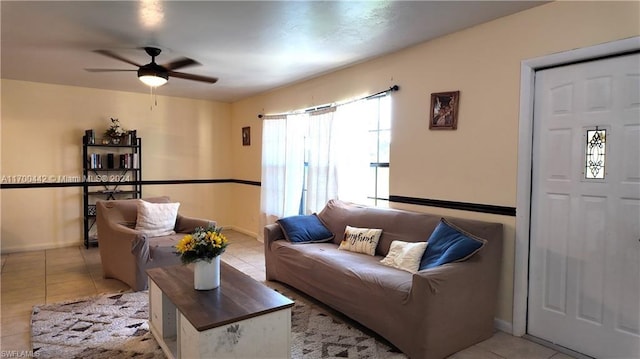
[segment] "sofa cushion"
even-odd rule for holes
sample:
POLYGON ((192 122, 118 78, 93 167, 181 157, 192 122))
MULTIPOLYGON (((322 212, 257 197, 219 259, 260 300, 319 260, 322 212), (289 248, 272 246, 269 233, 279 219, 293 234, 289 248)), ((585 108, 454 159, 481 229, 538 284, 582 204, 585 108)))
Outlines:
POLYGON ((442 219, 428 240, 428 244, 420 263, 419 270, 428 269, 452 262, 463 261, 469 258, 481 249, 485 245, 486 240, 473 235, 455 226, 443 218, 442 219))
POLYGON ((389 252, 385 258, 381 260, 381 263, 386 265, 413 273, 417 272, 423 255, 427 246, 427 242, 415 242, 393 241, 391 244, 389 252))
POLYGON ((315 214, 310 215, 291 216, 279 219, 277 223, 281 226, 286 239, 290 242, 295 243, 305 243, 324 242, 331 241, 334 236, 322 223, 315 214))
POLYGON ((375 253, 385 257, 389 250, 391 242, 395 240, 410 242, 423 242, 427 239, 438 223, 440 217, 429 214, 392 209, 370 207, 354 204, 332 199, 318 215, 320 219, 335 236, 333 242, 340 245, 347 225, 363 228, 379 228, 383 230, 375 253))
POLYGON ((339 247, 340 250, 345 250, 358 253, 362 253, 374 256, 378 242, 382 233, 382 229, 359 228, 348 226, 346 226, 343 239, 339 247))
POLYGON ((180 203, 152 203, 142 200, 138 200, 138 211, 135 229, 152 237, 171 235, 175 233, 174 229, 176 221, 178 210, 180 203))
POLYGON ((412 284, 412 274, 379 264, 382 257, 378 256, 370 256, 338 249, 338 246, 332 243, 316 243, 305 245, 297 245, 283 240, 279 240, 271 243, 270 251, 277 254, 281 266, 288 269, 281 273, 284 277, 303 281, 311 286, 321 286, 322 290, 329 292, 342 303, 353 302, 358 309, 368 312, 370 307, 366 304, 372 294, 396 301, 405 301, 410 292, 412 284))

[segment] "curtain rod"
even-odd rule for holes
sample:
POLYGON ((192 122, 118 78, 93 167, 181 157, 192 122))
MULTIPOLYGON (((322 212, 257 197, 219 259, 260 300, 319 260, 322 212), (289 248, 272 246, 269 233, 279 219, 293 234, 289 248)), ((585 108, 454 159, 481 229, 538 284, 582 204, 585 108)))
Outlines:
MULTIPOLYGON (((358 101, 372 98, 391 92, 397 91, 400 89, 398 85, 393 85, 388 89, 360 98, 356 99, 343 103, 335 105, 325 105, 319 106, 312 108, 306 109, 305 112, 308 112, 320 109, 328 108, 328 107, 344 105, 350 103, 358 101)), ((270 115, 258 114, 257 118, 261 119, 267 116, 284 116, 293 113, 283 113, 281 114, 276 114, 270 115)))

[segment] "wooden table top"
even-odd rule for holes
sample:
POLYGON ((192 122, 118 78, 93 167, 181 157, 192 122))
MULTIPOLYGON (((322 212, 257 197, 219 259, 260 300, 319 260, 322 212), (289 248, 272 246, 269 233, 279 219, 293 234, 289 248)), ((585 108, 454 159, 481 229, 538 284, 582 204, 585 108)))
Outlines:
POLYGON ((294 302, 272 289, 225 263, 221 261, 221 274, 220 287, 212 290, 200 291, 194 289, 193 267, 181 265, 149 269, 147 273, 149 277, 161 290, 198 331, 202 331, 273 312, 293 306, 294 302))

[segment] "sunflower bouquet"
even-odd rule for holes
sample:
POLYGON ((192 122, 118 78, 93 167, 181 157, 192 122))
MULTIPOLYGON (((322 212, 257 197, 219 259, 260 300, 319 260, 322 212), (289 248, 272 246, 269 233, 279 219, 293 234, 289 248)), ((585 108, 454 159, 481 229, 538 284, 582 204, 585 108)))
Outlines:
POLYGON ((213 258, 218 256, 225 252, 228 242, 227 238, 221 233, 222 228, 214 226, 210 226, 206 228, 202 227, 197 227, 193 233, 184 236, 176 245, 176 255, 179 255, 183 264, 187 264, 198 261, 205 261, 210 262, 213 258))

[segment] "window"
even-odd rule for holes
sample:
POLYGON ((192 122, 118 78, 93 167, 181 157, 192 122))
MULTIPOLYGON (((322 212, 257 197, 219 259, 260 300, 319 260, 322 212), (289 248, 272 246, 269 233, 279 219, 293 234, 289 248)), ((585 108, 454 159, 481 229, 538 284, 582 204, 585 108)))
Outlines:
MULTIPOLYGON (((357 203, 388 208, 389 188, 389 152, 391 133, 391 119, 390 96, 382 95, 360 101, 353 104, 346 104, 339 110, 338 121, 357 121, 367 133, 366 137, 367 167, 366 172, 354 179, 343 178, 338 184, 347 185, 346 181, 354 181, 348 186, 352 189, 364 186, 365 195, 359 198, 346 194, 348 199, 357 203), (360 116, 361 122, 351 117, 352 113, 360 116), (339 116, 346 113, 350 115, 339 116)), ((308 191, 307 186, 309 179, 309 159, 312 154, 309 142, 318 132, 311 130, 305 137, 303 186, 298 215, 306 214, 308 191)), ((345 151, 341 156, 354 155, 353 148, 361 145, 352 141, 350 146, 346 146, 345 151)))
POLYGON ((391 123, 390 96, 383 96, 367 100, 368 104, 372 110, 366 114, 369 120, 369 141, 368 145, 370 156, 370 168, 368 192, 367 197, 368 201, 366 204, 375 206, 388 207, 389 191, 389 153, 391 134, 391 123))
POLYGON ((261 207, 264 223, 270 223, 273 219, 299 214, 309 214, 320 211, 329 199, 336 198, 357 203, 378 206, 388 206, 389 188, 389 150, 391 134, 391 111, 390 96, 382 95, 341 105, 328 107, 317 110, 279 116, 265 116, 263 124, 263 146, 261 207))
POLYGON ((585 177, 587 179, 604 179, 605 175, 606 145, 606 130, 597 128, 594 130, 587 130, 586 143, 585 177))

